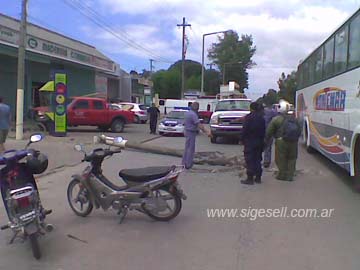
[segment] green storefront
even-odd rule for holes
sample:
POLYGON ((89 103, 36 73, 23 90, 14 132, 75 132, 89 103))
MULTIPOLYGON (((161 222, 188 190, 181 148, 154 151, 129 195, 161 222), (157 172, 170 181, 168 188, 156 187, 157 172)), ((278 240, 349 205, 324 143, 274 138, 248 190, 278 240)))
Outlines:
MULTIPOLYGON (((102 56, 94 47, 66 37, 37 26, 29 24, 28 28, 29 30, 26 41, 25 82, 25 88, 24 113, 26 115, 30 108, 39 106, 41 102, 38 89, 50 80, 55 71, 65 72, 67 75, 68 85, 68 97, 87 95, 99 92, 107 91, 106 85, 108 81, 105 74, 112 74, 115 70, 114 62, 109 59, 102 56), (40 36, 35 36, 35 33, 40 36)), ((0 94, 11 107, 13 115, 15 114, 17 85, 17 43, 19 35, 18 31, 14 29, 18 21, 12 18, 0 15, 0 94)))

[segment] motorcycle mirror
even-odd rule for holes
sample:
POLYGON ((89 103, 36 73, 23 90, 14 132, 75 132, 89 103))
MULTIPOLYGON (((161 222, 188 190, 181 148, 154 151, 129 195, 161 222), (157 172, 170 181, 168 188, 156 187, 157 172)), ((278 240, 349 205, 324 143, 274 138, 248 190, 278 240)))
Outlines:
POLYGON ((115 137, 114 139, 114 143, 117 144, 122 142, 123 140, 123 138, 121 137, 115 137))
POLYGON ((32 136, 31 134, 30 141, 31 143, 35 143, 40 141, 45 137, 41 134, 33 134, 32 136))
POLYGON ((74 147, 75 150, 79 152, 84 152, 84 145, 80 144, 76 144, 74 147))

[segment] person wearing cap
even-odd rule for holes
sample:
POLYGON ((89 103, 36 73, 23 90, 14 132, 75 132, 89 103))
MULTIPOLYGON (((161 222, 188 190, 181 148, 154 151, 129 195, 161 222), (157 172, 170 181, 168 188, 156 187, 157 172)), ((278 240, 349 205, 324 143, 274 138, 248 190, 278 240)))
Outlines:
POLYGON ((255 183, 261 183, 262 169, 261 163, 262 159, 262 154, 264 145, 265 129, 265 121, 263 117, 262 110, 262 105, 255 102, 250 103, 250 113, 245 118, 241 139, 244 146, 244 154, 246 165, 247 174, 247 178, 241 181, 242 184, 253 185, 255 181, 255 183))
POLYGON ((273 118, 267 128, 266 132, 265 141, 267 145, 273 136, 275 139, 275 162, 279 170, 276 179, 284 181, 292 181, 295 174, 296 168, 296 163, 298 152, 298 139, 301 133, 301 129, 300 125, 295 117, 294 111, 291 108, 291 104, 284 100, 281 100, 278 105, 277 112, 278 110, 279 115, 273 118))

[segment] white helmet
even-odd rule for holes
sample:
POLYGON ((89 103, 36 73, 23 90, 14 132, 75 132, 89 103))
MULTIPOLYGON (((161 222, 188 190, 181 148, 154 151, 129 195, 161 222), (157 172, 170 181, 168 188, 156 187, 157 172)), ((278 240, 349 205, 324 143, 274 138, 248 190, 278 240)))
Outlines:
POLYGON ((278 105, 277 110, 280 113, 286 113, 290 110, 291 104, 288 102, 284 100, 280 100, 278 105))

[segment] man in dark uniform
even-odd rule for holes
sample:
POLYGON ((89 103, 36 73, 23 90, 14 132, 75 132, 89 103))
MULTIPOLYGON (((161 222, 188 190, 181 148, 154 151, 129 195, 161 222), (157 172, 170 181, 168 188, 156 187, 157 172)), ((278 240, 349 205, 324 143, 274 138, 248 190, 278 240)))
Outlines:
POLYGON ((261 163, 262 159, 262 154, 264 145, 265 131, 265 121, 261 112, 260 104, 254 102, 250 104, 250 111, 252 112, 245 117, 245 121, 243 127, 243 131, 241 139, 243 143, 244 147, 244 155, 246 164, 247 172, 247 179, 241 181, 242 184, 253 185, 255 180, 256 183, 261 183, 262 169, 261 163))
POLYGON ((158 108, 156 107, 154 103, 152 103, 152 105, 148 110, 148 111, 150 118, 150 134, 156 134, 157 120, 159 116, 160 112, 158 108))

